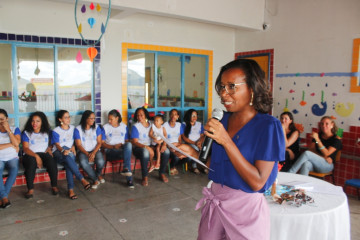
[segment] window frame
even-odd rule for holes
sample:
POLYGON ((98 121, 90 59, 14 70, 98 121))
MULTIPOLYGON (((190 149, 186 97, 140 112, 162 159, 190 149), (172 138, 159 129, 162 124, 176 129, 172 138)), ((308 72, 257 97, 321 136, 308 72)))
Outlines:
MULTIPOLYGON (((139 44, 123 43, 122 64, 122 115, 127 117, 127 119, 123 119, 124 123, 128 123, 127 120, 131 121, 131 117, 135 112, 137 108, 131 109, 128 108, 127 76, 128 60, 128 53, 130 52, 153 53, 155 58, 154 61, 155 65, 154 70, 155 74, 154 79, 157 79, 158 73, 158 66, 157 61, 159 55, 181 57, 181 92, 180 101, 181 105, 177 107, 183 117, 186 110, 193 109, 204 112, 204 124, 210 116, 212 104, 212 95, 213 91, 212 86, 212 59, 213 53, 212 51, 204 50, 181 48, 139 44), (206 62, 205 65, 205 85, 204 106, 200 107, 192 106, 185 106, 185 65, 185 56, 204 57, 206 62)), ((156 115, 159 112, 167 112, 176 107, 162 107, 158 106, 158 81, 155 81, 154 86, 154 108, 148 108, 148 112, 155 112, 156 115)))

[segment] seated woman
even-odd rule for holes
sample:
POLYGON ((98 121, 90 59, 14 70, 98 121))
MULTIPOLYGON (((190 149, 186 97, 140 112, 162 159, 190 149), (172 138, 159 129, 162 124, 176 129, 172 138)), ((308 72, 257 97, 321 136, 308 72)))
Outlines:
MULTIPOLYGON (((204 129, 202 123, 197 121, 197 117, 198 115, 195 109, 189 109, 185 114, 184 119, 185 123, 185 127, 184 132, 182 136, 183 141, 188 144, 198 152, 200 151, 202 142, 204 137, 204 129)), ((197 174, 201 174, 197 168, 197 164, 194 162, 192 162, 192 171, 197 174)))
POLYGON ((53 158, 52 151, 52 147, 50 144, 50 135, 51 131, 50 126, 48 120, 46 116, 43 112, 33 112, 30 116, 25 125, 25 128, 22 134, 22 142, 23 150, 25 154, 23 158, 23 163, 25 170, 25 175, 27 183, 28 192, 24 196, 28 199, 33 197, 34 189, 34 184, 33 184, 36 172, 36 167, 41 168, 46 167, 48 173, 51 181, 52 191, 52 195, 58 195, 59 191, 57 187, 57 177, 58 171, 56 162, 53 158))
POLYGON ((129 132, 127 126, 122 122, 122 118, 120 114, 117 110, 114 109, 109 112, 108 117, 108 123, 103 126, 104 129, 102 146, 105 150, 106 157, 108 161, 116 160, 119 159, 123 159, 124 163, 123 171, 120 173, 124 176, 126 176, 127 184, 129 188, 134 188, 132 177, 131 168, 131 163, 132 145, 129 141, 129 132))
POLYGON ((93 182, 92 189, 96 189, 100 183, 105 183, 105 179, 101 175, 105 162, 101 151, 99 151, 102 144, 102 131, 99 125, 95 124, 95 115, 91 110, 86 110, 82 115, 82 117, 80 121, 80 125, 75 128, 74 133, 75 144, 78 149, 78 155, 79 161, 81 166, 88 175, 93 182), (95 162, 96 168, 95 172, 90 164, 95 162))
POLYGON ((83 176, 80 172, 78 167, 75 161, 75 155, 76 155, 73 136, 75 127, 72 125, 70 125, 70 116, 68 111, 64 110, 60 110, 57 114, 56 119, 56 127, 52 133, 53 155, 57 163, 64 165, 65 169, 68 186, 68 195, 71 200, 74 200, 78 198, 74 191, 74 175, 82 184, 85 190, 89 190, 91 186, 87 180, 83 176))
MULTIPOLYGON (((182 140, 181 136, 184 132, 184 128, 185 126, 179 122, 179 111, 176 109, 172 109, 170 112, 170 117, 169 121, 164 123, 164 125, 163 125, 166 130, 168 139, 173 145, 177 147, 184 152, 196 158, 198 154, 195 149, 191 147, 192 146, 186 144, 182 144, 182 140)), ((181 160, 180 159, 186 158, 186 156, 180 154, 173 149, 169 147, 170 151, 170 175, 176 175, 178 174, 178 170, 176 168, 177 163, 181 160)))
MULTIPOLYGON (((132 128, 131 136, 133 147, 134 145, 133 154, 141 161, 142 179, 142 186, 148 186, 148 171, 147 167, 149 160, 152 160, 154 156, 154 151, 150 146, 151 142, 151 138, 149 136, 151 125, 149 122, 149 114, 147 110, 143 107, 136 109, 134 116, 134 120, 135 124, 132 128)), ((161 158, 159 172, 159 177, 163 182, 167 183, 168 179, 164 174, 168 163, 170 152, 164 144, 160 150, 161 154, 161 158)))
POLYGON ((8 114, 4 109, 0 109, 0 174, 1 178, 0 183, 0 208, 7 208, 11 206, 8 196, 13 185, 16 179, 18 171, 19 159, 18 155, 19 149, 20 137, 21 133, 19 129, 20 128, 10 127, 8 121, 8 114), (5 186, 2 179, 4 167, 8 169, 8 176, 6 181, 5 186))
POLYGON ((305 175, 309 175, 310 170, 315 172, 324 173, 332 171, 334 167, 334 163, 337 152, 342 148, 341 140, 336 136, 337 128, 335 123, 331 117, 326 116, 321 119, 320 125, 320 129, 319 133, 314 132, 312 133, 313 141, 310 146, 309 150, 306 151, 301 155, 290 169, 289 172, 296 173, 300 170, 299 174, 305 175))
POLYGON ((281 170, 282 172, 286 172, 290 169, 294 162, 294 161, 298 156, 300 152, 299 141, 299 132, 296 127, 294 121, 294 119, 292 113, 288 112, 283 112, 280 116, 280 121, 282 125, 284 132, 286 148, 285 156, 285 160, 286 161, 282 162, 282 166, 281 170))

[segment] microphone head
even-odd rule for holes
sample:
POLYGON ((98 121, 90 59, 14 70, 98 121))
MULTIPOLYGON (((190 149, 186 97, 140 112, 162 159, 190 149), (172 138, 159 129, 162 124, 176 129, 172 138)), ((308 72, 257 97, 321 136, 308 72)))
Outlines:
POLYGON ((214 110, 213 108, 212 117, 213 118, 214 118, 220 121, 223 117, 223 110, 219 109, 220 108, 215 108, 214 110))

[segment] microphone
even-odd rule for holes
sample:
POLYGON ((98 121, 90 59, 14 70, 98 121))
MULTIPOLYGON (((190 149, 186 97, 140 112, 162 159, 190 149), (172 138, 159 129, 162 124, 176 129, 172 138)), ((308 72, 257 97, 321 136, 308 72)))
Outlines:
MULTIPOLYGON (((199 160, 205 163, 211 151, 211 148, 213 140, 212 138, 205 136, 204 143, 203 141, 202 147, 200 150, 199 156, 199 160)), ((217 120, 220 121, 223 117, 223 112, 221 109, 217 108, 215 108, 212 113, 212 118, 217 120)))

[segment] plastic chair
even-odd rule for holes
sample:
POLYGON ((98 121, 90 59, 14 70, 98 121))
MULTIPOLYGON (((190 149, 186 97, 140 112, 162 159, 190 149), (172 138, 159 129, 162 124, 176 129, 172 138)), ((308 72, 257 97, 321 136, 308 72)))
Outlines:
POLYGON ((326 176, 331 176, 332 178, 332 182, 335 186, 335 180, 334 173, 335 167, 335 163, 340 161, 341 154, 341 150, 339 150, 336 155, 334 165, 334 169, 332 171, 325 173, 320 173, 312 171, 308 173, 310 174, 308 175, 322 179, 325 179, 326 176))
POLYGON ((346 192, 346 187, 349 186, 355 187, 357 190, 358 199, 360 200, 360 193, 359 189, 360 187, 360 179, 348 179, 350 180, 346 180, 345 183, 344 188, 344 192, 346 192))

